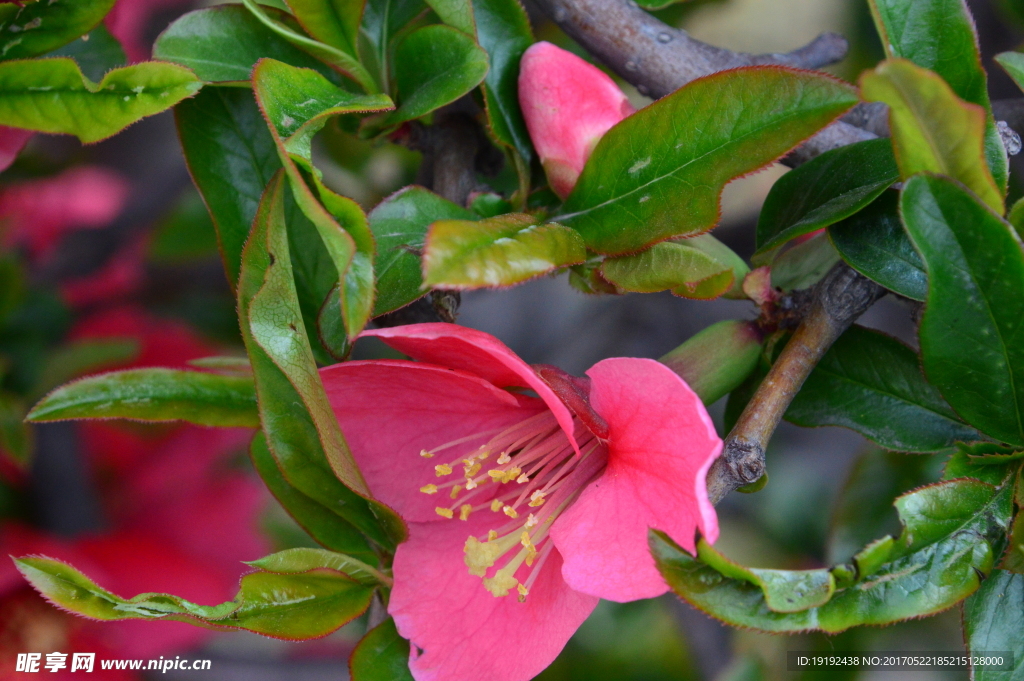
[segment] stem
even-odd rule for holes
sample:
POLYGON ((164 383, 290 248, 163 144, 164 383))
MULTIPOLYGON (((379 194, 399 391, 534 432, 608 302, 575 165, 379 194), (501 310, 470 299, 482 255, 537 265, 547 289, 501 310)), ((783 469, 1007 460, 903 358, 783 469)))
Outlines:
POLYGON ((885 293, 884 289, 842 263, 838 263, 814 289, 814 298, 807 314, 748 404, 725 442, 723 454, 712 466, 708 475, 708 489, 710 501, 715 505, 730 491, 753 482, 763 475, 765 467, 765 452, 768 442, 791 402, 812 370, 836 339, 865 311, 885 293))

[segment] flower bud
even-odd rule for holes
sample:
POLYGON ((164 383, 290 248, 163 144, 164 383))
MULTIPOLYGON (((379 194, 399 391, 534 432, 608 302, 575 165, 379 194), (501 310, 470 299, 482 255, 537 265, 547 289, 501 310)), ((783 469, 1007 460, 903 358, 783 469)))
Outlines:
POLYGON ((548 42, 540 42, 531 46, 522 57, 518 84, 520 103, 528 130, 546 173, 552 190, 563 199, 571 192, 588 158, 601 137, 614 125, 635 111, 624 94, 609 76, 577 56, 548 42))
POLYGON ((740 385, 756 366, 761 349, 762 333, 755 323, 748 321, 730 320, 716 323, 703 330, 659 360, 682 378, 706 405, 710 405, 740 385))

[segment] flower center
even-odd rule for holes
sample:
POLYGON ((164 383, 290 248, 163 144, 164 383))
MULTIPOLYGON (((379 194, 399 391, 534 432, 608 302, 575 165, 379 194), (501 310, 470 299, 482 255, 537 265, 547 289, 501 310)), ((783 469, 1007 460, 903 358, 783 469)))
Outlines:
POLYGON ((483 584, 495 597, 503 597, 516 590, 520 601, 524 601, 553 547, 548 536, 552 523, 604 469, 607 459, 607 447, 574 416, 574 436, 582 453, 578 456, 552 413, 545 411, 505 429, 478 433, 420 453, 429 459, 446 450, 487 436, 491 439, 472 453, 435 466, 438 478, 456 477, 443 483, 425 485, 419 490, 429 495, 447 491, 451 504, 435 508, 443 518, 467 520, 473 512, 485 510, 497 514, 493 528, 484 536, 470 536, 465 543, 465 561, 470 573, 482 578, 483 584), (529 568, 522 582, 515 576, 524 563, 529 568), (491 576, 487 576, 489 569, 500 566, 491 576))

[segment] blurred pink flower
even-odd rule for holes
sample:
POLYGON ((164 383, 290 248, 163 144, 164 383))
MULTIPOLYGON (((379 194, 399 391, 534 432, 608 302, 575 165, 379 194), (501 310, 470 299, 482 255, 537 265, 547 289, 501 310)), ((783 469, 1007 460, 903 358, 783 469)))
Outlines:
POLYGON ((570 193, 596 144, 609 129, 635 111, 624 94, 609 76, 579 57, 548 42, 537 42, 525 51, 520 64, 519 100, 530 135, 547 175, 551 189, 564 199, 570 193))
POLYGON ((110 303, 136 293, 144 286, 146 273, 145 262, 146 249, 149 241, 143 236, 129 242, 112 255, 98 270, 85 276, 65 279, 60 282, 59 289, 62 298, 69 307, 80 308, 101 303, 110 303))
POLYGON ((191 7, 195 0, 119 0, 104 21, 107 28, 118 40, 122 45, 130 62, 147 61, 151 56, 152 39, 164 26, 153 27, 153 18, 159 15, 171 14, 168 10, 191 7))
POLYGON ((0 173, 11 165, 26 143, 35 133, 32 131, 15 128, 0 126, 0 173))
POLYGON ((0 193, 0 242, 7 248, 24 245, 33 257, 46 256, 65 234, 73 230, 103 227, 116 218, 123 208, 129 193, 129 183, 116 172, 97 166, 79 166, 65 171, 53 177, 31 180, 8 185, 0 193))
POLYGON ((530 367, 499 341, 485 333, 449 324, 421 324, 366 332, 419 362, 391 360, 345 362, 321 370, 330 402, 372 492, 408 520, 411 538, 397 549, 389 610, 401 634, 412 642, 410 665, 416 681, 527 681, 548 665, 601 598, 624 601, 657 596, 669 590, 648 551, 648 527, 662 530, 693 552, 696 530, 713 542, 718 532, 716 515, 707 498, 704 476, 723 446, 699 398, 667 367, 649 359, 615 358, 596 363, 581 380, 551 367, 530 367))
MULTIPOLYGON (((260 480, 236 465, 252 433, 244 429, 213 429, 190 426, 160 426, 118 425, 102 422, 79 423, 80 440, 91 478, 99 491, 106 530, 69 539, 55 537, 17 522, 0 523, 0 555, 44 555, 71 563, 112 592, 129 595, 155 591, 170 592, 201 604, 215 604, 233 598, 246 561, 266 554, 270 547, 258 529, 258 517, 269 496, 260 480)), ((132 621, 97 623, 54 610, 27 586, 10 561, 0 561, 0 611, 12 614, 0 619, 0 670, 13 669, 17 652, 97 652, 100 658, 153 658, 200 645, 211 632, 184 623, 132 621)), ((71 338, 135 338, 141 347, 138 356, 124 367, 164 366, 185 367, 187 361, 216 351, 183 323, 157 318, 134 306, 122 306, 98 312, 77 325, 71 338)), ((101 678, 139 678, 131 672, 111 673, 101 678)))

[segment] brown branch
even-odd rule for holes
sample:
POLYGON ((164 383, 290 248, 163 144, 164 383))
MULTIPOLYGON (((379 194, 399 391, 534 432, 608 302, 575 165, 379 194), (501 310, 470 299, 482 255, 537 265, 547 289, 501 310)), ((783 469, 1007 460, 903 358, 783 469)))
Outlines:
POLYGON ((855 320, 885 293, 884 289, 841 262, 836 265, 816 287, 809 311, 751 399, 725 442, 723 454, 713 465, 708 475, 708 491, 712 504, 717 504, 728 492, 757 480, 764 473, 766 447, 787 408, 814 367, 832 344, 855 320))

